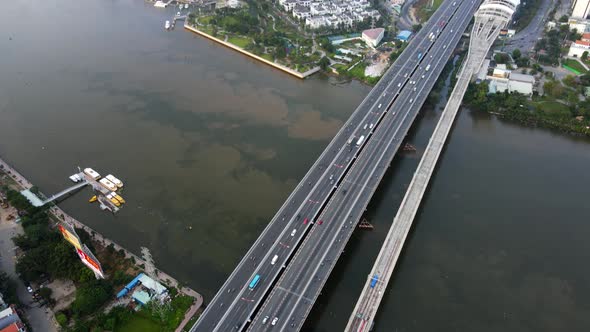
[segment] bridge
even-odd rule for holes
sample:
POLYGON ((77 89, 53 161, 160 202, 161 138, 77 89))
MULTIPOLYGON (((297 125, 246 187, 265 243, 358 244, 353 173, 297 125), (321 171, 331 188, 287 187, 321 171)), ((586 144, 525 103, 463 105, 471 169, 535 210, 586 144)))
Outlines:
POLYGON ((267 329, 296 331, 300 329, 353 231, 420 109, 479 5, 475 0, 459 0, 444 2, 351 116, 313 165, 230 275, 191 331, 262 331, 267 329), (249 288, 250 281, 259 275, 259 283, 249 288))
POLYGON ((518 4, 518 0, 507 1, 485 0, 476 13, 470 41, 469 52, 458 76, 458 80, 431 138, 398 211, 375 263, 368 277, 361 294, 347 324, 345 331, 356 332, 368 331, 373 325, 374 319, 400 254, 433 172, 472 76, 476 74, 491 46, 498 36, 501 29, 507 26, 518 4))

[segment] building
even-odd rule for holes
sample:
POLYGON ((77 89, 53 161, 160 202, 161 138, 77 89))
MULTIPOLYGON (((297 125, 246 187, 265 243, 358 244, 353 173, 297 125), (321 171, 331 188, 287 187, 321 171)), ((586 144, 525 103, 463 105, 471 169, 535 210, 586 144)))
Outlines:
POLYGON ((376 29, 372 29, 364 30, 362 33, 361 38, 365 41, 368 46, 375 48, 379 44, 382 39, 384 35, 384 31, 386 31, 382 28, 374 28, 376 29))
POLYGON ((488 93, 495 93, 508 91, 509 93, 516 92, 526 95, 531 96, 533 93, 535 82, 534 76, 516 73, 507 70, 495 68, 491 76, 485 76, 489 83, 489 88, 488 93))
POLYGON ((581 58, 585 51, 590 53, 590 33, 584 33, 581 39, 577 40, 573 43, 572 43, 568 52, 568 56, 581 58))
POLYGON ((403 30, 399 32, 396 38, 401 41, 406 42, 410 39, 410 37, 412 34, 412 32, 407 30, 403 30))
POLYGON ((0 312, 0 332, 25 332, 26 330, 25 326, 22 322, 15 309, 14 304, 5 309, 0 312))
POLYGON ((572 30, 575 29, 580 33, 589 32, 590 30, 590 20, 578 19, 574 18, 570 18, 568 21, 569 28, 572 30))
POLYGON ((573 10, 572 11, 572 17, 577 18, 585 19, 589 17, 590 15, 590 0, 574 0, 572 6, 573 10))

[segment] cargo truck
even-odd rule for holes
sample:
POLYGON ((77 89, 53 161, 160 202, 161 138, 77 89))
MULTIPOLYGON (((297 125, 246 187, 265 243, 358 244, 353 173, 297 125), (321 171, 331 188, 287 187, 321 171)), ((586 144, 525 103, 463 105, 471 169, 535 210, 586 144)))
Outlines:
POLYGON ((365 137, 363 134, 362 137, 361 135, 357 141, 356 145, 359 146, 362 144, 365 138, 365 137))

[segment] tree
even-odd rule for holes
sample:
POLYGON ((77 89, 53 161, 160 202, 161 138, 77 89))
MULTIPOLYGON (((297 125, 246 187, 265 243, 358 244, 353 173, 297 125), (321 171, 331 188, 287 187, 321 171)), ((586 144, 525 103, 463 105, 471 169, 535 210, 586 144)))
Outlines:
POLYGON ((81 315, 85 315, 93 313, 108 301, 111 295, 112 289, 108 282, 101 280, 93 280, 82 285, 76 292, 76 297, 71 307, 74 314, 81 315))
POLYGON ((530 64, 530 59, 528 57, 524 57, 522 56, 515 60, 517 66, 522 67, 528 67, 530 64))
POLYGON ((566 85, 571 87, 575 87, 577 85, 576 78, 572 75, 567 75, 566 77, 562 79, 562 82, 566 85))
POLYGON ((512 53, 512 56, 514 60, 516 60, 520 58, 521 56, 521 51, 518 49, 514 49, 512 53))
POLYGON ((412 30, 413 32, 417 32, 422 28, 422 24, 416 24, 412 26, 412 30))
POLYGON ((569 107, 573 109, 575 109, 576 106, 579 101, 578 93, 577 92, 572 90, 568 90, 567 93, 566 99, 569 107))
POLYGON ((63 312, 60 312, 55 315, 56 320, 59 324, 60 326, 64 327, 66 326, 68 322, 68 318, 67 317, 63 312))
POLYGON ((498 64, 505 64, 509 61, 509 57, 507 54, 503 53, 496 53, 494 56, 494 61, 498 64))
POLYGON ((583 61, 585 61, 589 58, 588 57, 589 52, 588 51, 584 51, 581 57, 582 62, 583 61))
POLYGON ((563 15, 559 18, 559 22, 563 23, 568 22, 568 17, 567 15, 563 15))
POLYGON ((324 70, 326 70, 330 64, 330 63, 329 59, 325 56, 319 60, 319 66, 324 70))

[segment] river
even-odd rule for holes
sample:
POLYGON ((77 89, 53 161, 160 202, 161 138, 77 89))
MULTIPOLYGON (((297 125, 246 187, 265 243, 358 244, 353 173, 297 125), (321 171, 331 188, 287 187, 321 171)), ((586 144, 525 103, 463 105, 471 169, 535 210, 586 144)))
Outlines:
MULTIPOLYGON (((125 182, 123 195, 129 204, 115 217, 88 203, 90 191, 83 191, 59 204, 63 209, 137 254, 141 245, 149 247, 159 267, 211 298, 280 205, 370 88, 356 82, 337 84, 335 80, 320 75, 301 81, 181 29, 165 32, 162 24, 173 15, 174 9, 159 10, 139 0, 39 1, 15 0, 4 6, 0 18, 0 154, 46 193, 56 192, 69 184, 68 177, 80 166, 114 174, 125 182)), ((526 128, 464 109, 458 118, 377 319, 376 331, 586 331, 590 329, 590 289, 588 204, 590 141, 542 130, 526 128)), ((372 231, 357 230, 307 322, 305 331, 342 331, 427 141, 441 110, 425 109, 408 139, 419 151, 398 156, 365 215, 376 228, 372 231)))

